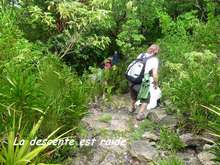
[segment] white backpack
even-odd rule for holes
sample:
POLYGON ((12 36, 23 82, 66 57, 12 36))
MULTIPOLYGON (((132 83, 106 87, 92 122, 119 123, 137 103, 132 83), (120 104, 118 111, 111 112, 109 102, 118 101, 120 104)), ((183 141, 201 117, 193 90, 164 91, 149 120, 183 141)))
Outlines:
POLYGON ((142 53, 141 57, 137 59, 134 60, 128 67, 125 73, 126 78, 132 83, 135 84, 139 84, 141 83, 144 76, 144 72, 146 63, 148 59, 149 59, 154 56, 144 57, 145 55, 146 54, 142 53))

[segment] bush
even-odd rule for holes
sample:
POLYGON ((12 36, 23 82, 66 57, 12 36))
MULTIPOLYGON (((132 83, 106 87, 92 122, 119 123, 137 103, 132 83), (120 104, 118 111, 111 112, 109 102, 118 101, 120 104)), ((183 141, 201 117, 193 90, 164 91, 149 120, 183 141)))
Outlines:
POLYGON ((203 52, 195 52, 185 53, 182 58, 182 62, 177 63, 167 62, 164 66, 164 70, 169 71, 165 74, 170 73, 169 78, 167 76, 167 82, 163 82, 163 90, 166 96, 170 98, 173 103, 178 107, 178 113, 183 119, 182 123, 192 128, 195 133, 198 133, 206 128, 208 119, 208 113, 201 109, 200 104, 218 104, 220 100, 219 99, 218 95, 220 91, 220 88, 218 84, 219 80, 219 76, 220 71, 217 63, 216 64, 217 59, 216 55, 207 50, 203 52))
POLYGON ((128 90, 128 83, 126 79, 124 74, 126 70, 126 64, 122 64, 122 63, 116 66, 112 66, 114 67, 110 70, 105 71, 104 74, 104 79, 107 83, 108 86, 112 87, 111 92, 112 93, 126 93, 128 90))
POLYGON ((131 140, 138 140, 142 139, 142 135, 147 131, 152 131, 158 127, 151 121, 146 119, 140 123, 140 126, 131 133, 131 140))
POLYGON ((125 64, 119 63, 121 64, 115 65, 110 69, 107 70, 99 68, 91 67, 90 68, 90 72, 92 73, 88 74, 89 73, 84 74, 84 78, 88 78, 89 76, 89 80, 87 80, 89 86, 93 86, 93 91, 92 93, 99 95, 107 95, 107 97, 111 95, 112 94, 119 94, 126 93, 128 90, 128 82, 125 77, 124 74, 126 70, 127 65, 125 64))
POLYGON ((5 60, 11 57, 13 57, 17 55, 17 51, 19 51, 19 48, 23 46, 23 44, 21 44, 25 41, 20 39, 21 35, 22 37, 22 32, 20 31, 16 25, 16 14, 11 10, 5 10, 4 12, 0 12, 0 64, 2 60, 5 60))
POLYGON ((5 63, 1 77, 1 83, 3 87, 0 89, 1 97, 1 105, 5 105, 0 108, 6 111, 5 107, 11 106, 11 107, 20 111, 24 112, 24 117, 26 121, 31 119, 34 123, 35 117, 39 115, 34 111, 40 111, 45 112, 45 110, 49 114, 44 122, 45 127, 43 128, 45 133, 61 125, 65 125, 66 129, 71 128, 77 125, 82 117, 87 111, 87 104, 90 98, 89 95, 89 88, 85 86, 81 80, 71 73, 70 69, 59 61, 60 60, 50 55, 49 56, 37 58, 35 62, 33 57, 24 57, 21 63, 17 58, 13 59, 9 62, 5 63))
POLYGON ((201 23, 197 25, 195 31, 194 29, 194 34, 192 38, 191 39, 197 49, 201 50, 201 48, 204 49, 208 49, 214 51, 212 52, 218 53, 220 50, 219 46, 220 36, 219 29, 218 31, 220 24, 220 18, 218 15, 218 17, 210 19, 209 20, 207 23, 201 23))
POLYGON ((220 35, 217 31, 219 24, 219 16, 214 16, 215 3, 207 2, 207 21, 205 22, 198 19, 197 12, 195 11, 186 12, 179 15, 174 20, 170 15, 165 12, 158 12, 164 38, 159 40, 161 47, 161 73, 163 96, 171 100, 175 107, 177 106, 176 112, 180 115, 180 126, 188 129, 192 129, 194 133, 199 133, 207 127, 207 121, 211 118, 206 111, 201 109, 200 104, 219 104, 219 97, 217 97, 220 89, 218 84, 220 71, 217 63, 218 59, 217 55, 213 54, 219 51, 219 43, 218 43, 220 35), (208 48, 212 51, 207 50, 208 48))
POLYGON ((5 13, 1 13, 0 18, 5 24, 8 20, 8 27, 4 25, 1 21, 0 26, 4 29, 0 29, 1 35, 4 35, 8 37, 0 37, 1 48, 0 49, 0 85, 1 83, 0 92, 0 104, 1 126, 2 132, 4 128, 2 125, 7 124, 7 108, 9 107, 23 113, 23 121, 29 121, 29 127, 33 124, 39 116, 39 112, 48 112, 43 123, 44 127, 42 127, 40 131, 43 137, 48 131, 50 132, 59 126, 64 125, 64 130, 68 130, 70 128, 77 127, 80 120, 87 112, 87 104, 90 98, 90 87, 73 73, 69 67, 60 61, 60 59, 53 55, 47 52, 47 48, 40 43, 31 43, 22 37, 22 33, 20 33, 16 25, 13 24, 13 13, 7 12, 5 13), (12 17, 12 20, 8 19, 12 17))
POLYGON ((160 140, 159 145, 160 143, 161 148, 173 151, 177 151, 183 148, 184 146, 184 145, 178 135, 174 132, 164 128, 161 128, 160 131, 160 140))
MULTIPOLYGON (((90 99, 92 86, 88 86, 88 82, 79 78, 76 74, 72 72, 71 68, 64 64, 60 59, 49 52, 47 46, 40 43, 41 42, 32 43, 23 38, 23 35, 13 21, 13 12, 9 12, 4 13, 0 12, 0 35, 5 36, 6 37, 0 37, 0 112, 0 137, 7 135, 7 127, 11 121, 8 111, 10 109, 18 111, 18 114, 22 114, 21 126, 25 125, 24 134, 28 134, 34 123, 36 123, 42 114, 45 113, 44 119, 40 128, 36 136, 43 139, 47 137, 48 133, 53 131, 62 125, 62 131, 66 131, 73 128, 76 129, 68 135, 76 135, 78 125, 81 119, 87 112, 87 106, 90 99)), ((74 153, 75 147, 67 150, 73 150, 69 153, 74 153)), ((57 154, 61 151, 60 151, 55 153, 57 154)))

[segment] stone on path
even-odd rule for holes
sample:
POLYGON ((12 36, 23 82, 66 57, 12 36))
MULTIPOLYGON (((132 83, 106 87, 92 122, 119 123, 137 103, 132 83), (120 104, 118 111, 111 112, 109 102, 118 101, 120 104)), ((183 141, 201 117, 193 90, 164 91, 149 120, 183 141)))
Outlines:
POLYGON ((198 157, 202 165, 214 165, 215 163, 211 160, 215 158, 215 157, 212 153, 205 151, 204 151, 200 153, 199 152, 198 157))
MULTIPOLYGON (((128 148, 127 141, 127 139, 122 138, 118 140, 124 141, 122 140, 126 140, 125 145, 103 145, 100 147, 104 150, 115 152, 119 154, 123 154, 127 152, 128 148)), ((111 138, 113 139, 117 139, 119 138, 111 138)), ((103 138, 101 139, 106 139, 104 138, 103 138)), ((109 139, 108 137, 107 139, 109 139)))
POLYGON ((159 121, 159 123, 160 125, 170 129, 175 129, 178 123, 178 120, 176 116, 170 115, 168 115, 166 116, 159 121))
POLYGON ((107 155, 108 151, 106 150, 104 150, 100 148, 95 148, 92 150, 94 154, 91 156, 93 157, 91 161, 93 165, 94 164, 99 164, 104 160, 106 155, 107 155))
POLYGON ((214 145, 206 144, 203 146, 203 150, 206 151, 211 149, 215 146, 214 145))
POLYGON ((146 132, 142 135, 143 139, 145 139, 151 141, 158 141, 159 139, 159 137, 155 134, 149 131, 147 132, 146 132))
POLYGON ((190 146, 198 147, 202 148, 205 143, 206 145, 206 140, 204 140, 204 138, 200 136, 196 135, 194 135, 191 133, 188 133, 181 135, 180 138, 185 145, 190 146))
POLYGON ((165 109, 157 108, 158 109, 154 109, 150 110, 148 114, 147 113, 147 118, 150 118, 148 119, 156 123, 159 123, 161 120, 162 119, 167 116, 166 111, 165 113, 165 109))
POLYGON ((101 146, 97 146, 97 148, 93 148, 91 153, 93 153, 92 156, 90 154, 91 162, 92 164, 96 165, 118 165, 125 164, 124 162, 126 161, 125 158, 127 152, 127 148, 118 148, 116 145, 114 149, 113 146, 104 146, 106 147, 101 146))
POLYGON ((129 151, 131 155, 131 156, 136 158, 142 162, 151 162, 153 160, 157 160, 157 159, 159 155, 159 153, 156 148, 155 148, 150 145, 145 141, 137 141, 133 142, 130 146, 130 150, 129 151))
POLYGON ((112 119, 110 123, 110 130, 123 132, 128 131, 129 131, 128 122, 129 121, 131 117, 128 115, 127 114, 115 113, 116 114, 112 114, 112 119))
POLYGON ((129 122, 130 118, 132 117, 126 114, 116 113, 98 113, 96 114, 92 114, 89 116, 84 118, 83 121, 89 127, 95 130, 106 129, 106 130, 115 131, 124 132, 129 130, 128 120, 129 122), (99 119, 101 119, 103 115, 109 116, 112 118, 108 121, 103 121, 99 119))
MULTIPOLYGON (((128 139, 126 141, 126 145, 122 146, 114 145, 96 145, 92 147, 88 152, 86 149, 86 157, 85 153, 77 154, 77 156, 74 160, 74 165, 120 165, 124 164, 137 165, 146 165, 155 162, 159 159, 168 157, 170 155, 169 151, 157 149, 157 143, 160 139, 156 132, 147 130, 146 132, 142 136, 142 140, 135 141, 131 142, 132 143, 127 145, 128 139)), ((92 138, 95 135, 98 141, 105 139, 117 139, 118 136, 124 136, 121 138, 129 138, 127 133, 132 133, 132 128, 130 128, 133 123, 134 126, 141 122, 135 121, 135 115, 128 114, 128 110, 130 106, 130 101, 128 95, 122 97, 120 96, 116 96, 112 98, 112 102, 108 106, 104 105, 102 106, 95 104, 91 107, 93 108, 90 115, 86 117, 82 120, 88 127, 90 132, 92 133, 92 138), (101 132, 103 130, 108 132, 107 136, 101 132)), ((214 164, 211 160, 215 156, 207 151, 213 146, 208 145, 211 144, 204 139, 205 136, 197 136, 190 133, 186 133, 180 136, 180 138, 185 145, 187 146, 184 151, 179 151, 176 155, 185 161, 185 165, 210 165, 214 164)), ((178 123, 178 119, 176 116, 168 115, 165 110, 166 109, 160 107, 152 110, 148 111, 147 117, 153 122, 169 129, 175 129, 178 123)), ((169 101, 166 105, 170 105, 169 101)), ((208 135, 208 139, 210 139, 208 135)))
POLYGON ((70 163, 70 162, 66 164, 77 165, 86 165, 84 164, 88 165, 92 165, 92 164, 89 160, 88 162, 87 156, 79 155, 78 157, 72 160, 74 162, 70 163))
POLYGON ((118 162, 119 160, 118 161, 116 155, 112 153, 108 153, 105 157, 104 160, 99 164, 102 165, 115 165, 120 163, 118 162))
POLYGON ((194 152, 196 151, 191 150, 187 150, 189 151, 181 152, 177 153, 177 156, 181 158, 185 163, 185 165, 201 165, 201 163, 197 157, 196 153, 194 152))

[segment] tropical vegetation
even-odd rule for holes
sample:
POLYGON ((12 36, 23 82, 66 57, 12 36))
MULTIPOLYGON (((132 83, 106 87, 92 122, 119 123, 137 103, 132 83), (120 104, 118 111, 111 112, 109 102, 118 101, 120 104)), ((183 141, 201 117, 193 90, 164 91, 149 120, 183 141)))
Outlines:
MULTIPOLYGON (((150 44, 155 43, 159 44, 161 48, 159 56, 160 60, 160 85, 163 92, 163 100, 168 100, 177 107, 172 112, 180 119, 178 124, 179 130, 191 130, 195 134, 199 134, 208 129, 219 139, 220 128, 219 117, 220 97, 220 2, 216 0, 193 0, 187 1, 167 0, 56 0, 0 0, 0 141, 0 164, 26 164, 42 162, 47 163, 61 163, 71 154, 77 151, 77 146, 70 148, 58 148, 45 145, 34 148, 25 143, 23 147, 13 147, 12 143, 17 137, 28 139, 35 137, 56 139, 65 136, 71 137, 77 140, 81 129, 80 121, 88 112, 89 105, 96 97, 107 96, 107 101, 112 94, 128 93, 128 83, 124 77, 124 73, 129 63, 140 53, 145 51, 150 44), (119 53, 119 63, 110 70, 104 70, 100 68, 103 60, 113 55, 116 49, 119 53)), ((170 136, 168 144, 163 143, 162 147, 171 150, 181 149, 183 145, 179 141, 175 133, 162 129, 161 142, 170 136)), ((220 161, 220 142, 215 142, 216 146, 213 151, 216 155, 216 161, 220 161)), ((134 139, 139 138, 142 129, 134 132, 134 139)), ((161 160, 160 164, 169 164, 170 160, 161 160)), ((175 164, 183 164, 180 160, 174 157, 175 164)), ((99 120, 108 121, 109 116, 104 116, 99 120)))

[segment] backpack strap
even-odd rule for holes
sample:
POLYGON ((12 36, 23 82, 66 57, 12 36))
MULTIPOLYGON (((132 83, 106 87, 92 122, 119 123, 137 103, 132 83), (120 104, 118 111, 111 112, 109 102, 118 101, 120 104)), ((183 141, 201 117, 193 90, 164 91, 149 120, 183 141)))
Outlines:
POLYGON ((154 57, 155 56, 151 55, 143 59, 144 63, 144 69, 145 71, 146 63, 150 58, 154 57))
POLYGON ((145 53, 141 53, 141 55, 140 59, 144 59, 145 53))
POLYGON ((146 63, 150 58, 155 57, 152 55, 144 58, 143 58, 145 65, 146 63))
POLYGON ((144 59, 142 60, 146 61, 151 58, 155 56, 152 55, 148 56, 149 57, 144 57, 145 55, 145 53, 141 53, 141 57, 138 59, 144 59))

